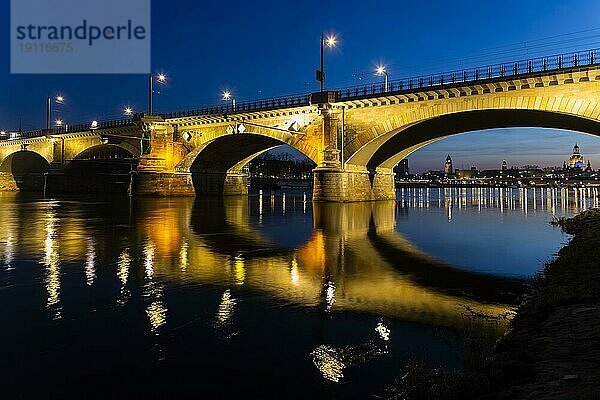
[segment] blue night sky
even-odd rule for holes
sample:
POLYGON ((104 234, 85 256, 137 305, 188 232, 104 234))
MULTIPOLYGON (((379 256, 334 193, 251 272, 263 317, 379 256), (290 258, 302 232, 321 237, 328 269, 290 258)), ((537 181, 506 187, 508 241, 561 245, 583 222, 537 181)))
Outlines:
MULTIPOLYGON (((155 98, 155 111, 168 111, 219 103, 222 89, 230 89, 240 101, 265 97, 318 91, 318 85, 313 74, 319 63, 319 41, 321 31, 338 33, 340 41, 338 47, 326 55, 327 86, 331 88, 371 82, 379 78, 371 72, 379 62, 387 65, 391 79, 582 49, 600 48, 600 2, 591 0, 567 1, 540 0, 491 2, 442 1, 410 2, 389 1, 369 2, 364 1, 324 2, 243 1, 209 2, 193 0, 166 1, 154 0, 152 4, 152 58, 154 71, 166 71, 170 82, 155 98)), ((125 104, 141 112, 146 106, 146 77, 139 75, 11 75, 9 71, 9 0, 0 0, 0 13, 4 34, 0 38, 0 122, 0 129, 16 130, 21 117, 25 131, 42 127, 45 120, 44 100, 50 94, 61 92, 68 100, 61 110, 61 118, 70 123, 120 117, 125 104)), ((513 165, 533 164, 558 165, 569 156, 573 143, 578 142, 585 157, 590 159, 595 167, 600 167, 600 139, 571 132, 532 129, 511 129, 465 134, 437 142, 410 156, 412 170, 440 169, 447 152, 452 154, 456 168, 475 164, 481 168, 496 168, 504 157, 513 165)))

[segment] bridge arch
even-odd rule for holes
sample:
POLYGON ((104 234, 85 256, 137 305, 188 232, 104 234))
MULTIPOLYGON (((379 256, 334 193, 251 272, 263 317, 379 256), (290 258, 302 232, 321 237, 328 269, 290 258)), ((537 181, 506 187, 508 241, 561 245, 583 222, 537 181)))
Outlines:
POLYGON ((524 106, 518 107, 508 99, 502 99, 502 107, 480 101, 466 101, 449 103, 443 107, 436 105, 414 109, 407 113, 397 113, 391 106, 384 117, 368 132, 362 131, 346 149, 348 156, 347 164, 350 169, 367 170, 373 172, 380 168, 390 169, 413 152, 435 141, 458 134, 475 131, 500 128, 525 127, 533 127, 561 129, 600 136, 600 121, 596 118, 600 107, 600 103, 588 100, 533 97, 519 100, 524 106))
POLYGON ((380 168, 392 168, 403 159, 415 151, 435 141, 455 135, 468 132, 500 128, 531 127, 560 129, 600 136, 600 122, 578 116, 545 111, 527 110, 483 110, 462 113, 450 114, 430 119, 403 129, 401 133, 393 136, 374 152, 367 165, 367 170, 373 170, 380 168))
POLYGON ((190 173, 195 194, 232 195, 247 194, 248 182, 248 177, 243 171, 243 167, 256 157, 263 153, 279 146, 287 144, 298 150, 310 159, 314 161, 318 153, 307 146, 303 146, 299 137, 283 132, 278 132, 274 135, 256 131, 248 133, 214 135, 214 137, 203 138, 203 142, 195 144, 194 149, 189 153, 182 160, 174 169, 179 172, 190 173))
POLYGON ((0 172, 9 173, 13 175, 23 175, 33 173, 42 173, 47 172, 50 168, 50 164, 46 158, 36 152, 27 150, 20 150, 8 155, 0 164, 0 172))
POLYGON ((73 160, 99 159, 122 158, 137 158, 140 154, 139 146, 137 147, 127 142, 123 142, 118 144, 99 144, 83 149, 73 157, 73 160))
POLYGON ((304 141, 301 135, 294 135, 262 128, 257 128, 250 132, 236 134, 206 135, 209 137, 203 137, 201 142, 196 144, 193 150, 184 157, 175 168, 178 172, 188 172, 239 173, 246 164, 259 155, 274 148, 287 144, 297 150, 315 163, 318 163, 318 151, 312 146, 304 141))

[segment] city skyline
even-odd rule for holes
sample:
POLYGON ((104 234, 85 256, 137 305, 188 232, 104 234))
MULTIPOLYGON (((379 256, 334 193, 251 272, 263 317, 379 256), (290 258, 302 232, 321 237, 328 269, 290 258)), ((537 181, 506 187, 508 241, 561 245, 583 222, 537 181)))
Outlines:
POLYGON ((586 161, 591 162, 593 168, 597 170, 600 159, 600 141, 595 137, 569 131, 549 129, 525 128, 507 128, 495 130, 472 132, 443 139, 427 146, 409 155, 411 173, 419 173, 431 170, 443 170, 444 162, 447 155, 451 155, 455 168, 462 169, 468 169, 474 164, 479 170, 490 169, 499 169, 503 160, 506 160, 509 166, 520 167, 527 165, 537 165, 541 168, 550 167, 561 167, 564 161, 568 162, 573 146, 578 144, 586 161), (540 131, 544 139, 541 143, 536 135, 531 135, 528 131, 540 131), (504 141, 512 144, 499 149, 498 142, 504 141), (470 135, 470 142, 466 143, 460 136, 470 135), (438 163, 432 165, 434 158, 438 163), (532 148, 540 153, 531 152, 532 148))

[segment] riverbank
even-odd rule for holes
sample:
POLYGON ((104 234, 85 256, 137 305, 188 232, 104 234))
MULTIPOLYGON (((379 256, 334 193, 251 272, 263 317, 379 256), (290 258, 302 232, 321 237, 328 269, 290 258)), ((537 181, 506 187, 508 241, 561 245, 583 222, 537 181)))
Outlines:
POLYGON ((510 324, 510 328, 498 342, 491 353, 485 350, 485 346, 474 352, 475 358, 482 360, 481 364, 465 365, 464 371, 449 371, 427 368, 424 362, 417 360, 411 362, 401 380, 392 388, 389 398, 413 400, 422 399, 559 400, 600 399, 600 291, 600 209, 591 209, 569 219, 556 220, 555 224, 573 237, 570 241, 531 283, 531 288, 510 324))
POLYGON ((495 399, 600 399, 600 309, 600 209, 591 209, 567 220, 560 220, 555 223, 567 233, 574 235, 571 241, 559 251, 557 258, 546 266, 544 272, 532 281, 531 292, 519 308, 509 331, 497 345, 490 363, 490 379, 495 399))

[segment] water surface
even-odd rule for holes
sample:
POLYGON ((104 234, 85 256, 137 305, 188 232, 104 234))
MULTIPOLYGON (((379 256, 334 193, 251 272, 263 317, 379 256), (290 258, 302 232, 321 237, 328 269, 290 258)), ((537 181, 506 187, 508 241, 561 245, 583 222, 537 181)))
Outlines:
POLYGON ((547 223, 555 216, 568 216, 596 203, 596 192, 471 189, 405 189, 398 194, 398 201, 349 204, 313 204, 308 193, 268 192, 224 199, 96 197, 43 198, 17 194, 0 193, 0 343, 0 370, 5 398, 42 396, 49 398, 80 397, 309 398, 364 398, 381 392, 401 372, 409 357, 425 358, 432 365, 461 369, 463 360, 462 325, 469 310, 498 316, 512 309, 524 289, 523 279, 535 273, 569 238, 547 223))

